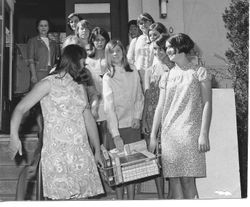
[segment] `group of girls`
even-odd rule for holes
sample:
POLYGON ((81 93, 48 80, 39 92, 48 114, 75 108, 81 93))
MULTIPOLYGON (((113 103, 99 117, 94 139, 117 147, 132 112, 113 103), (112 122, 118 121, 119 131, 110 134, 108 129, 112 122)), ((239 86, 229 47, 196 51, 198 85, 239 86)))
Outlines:
MULTIPOLYGON (((206 176, 205 161, 205 152, 209 150, 209 129, 211 117, 211 85, 210 78, 205 68, 193 65, 189 57, 189 52, 194 48, 194 43, 188 35, 180 33, 170 37, 164 25, 154 21, 149 13, 142 13, 136 21, 142 34, 132 40, 127 51, 119 40, 110 40, 108 33, 102 28, 96 27, 92 30, 88 20, 81 20, 77 14, 69 15, 69 24, 75 32, 64 41, 61 59, 52 73, 38 83, 28 95, 17 105, 11 120, 11 131, 10 150, 12 157, 17 153, 21 154, 21 144, 18 134, 18 130, 22 115, 40 100, 44 119, 44 143, 41 156, 44 196, 53 199, 80 199, 103 193, 100 176, 98 174, 97 165, 103 165, 100 156, 100 144, 103 144, 109 150, 116 148, 123 151, 124 144, 132 143, 145 138, 150 151, 155 153, 159 142, 161 143, 162 174, 164 178, 169 178, 170 186, 168 198, 178 199, 184 198, 188 199, 199 198, 195 183, 195 177, 202 177, 206 176)), ((127 187, 127 199, 135 199, 135 182, 115 187, 117 199, 124 199, 124 187, 127 187)), ((155 179, 159 198, 164 198, 163 186, 164 180, 161 176, 155 179)))

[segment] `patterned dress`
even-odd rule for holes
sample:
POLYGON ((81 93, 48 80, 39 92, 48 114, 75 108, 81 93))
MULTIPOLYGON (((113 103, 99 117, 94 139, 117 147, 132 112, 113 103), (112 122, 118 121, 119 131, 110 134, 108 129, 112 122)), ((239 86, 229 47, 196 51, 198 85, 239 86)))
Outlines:
POLYGON ((206 170, 205 153, 199 153, 198 148, 198 140, 200 133, 202 117, 202 102, 200 88, 200 81, 205 81, 208 77, 206 69, 202 67, 195 66, 191 64, 184 69, 180 69, 177 65, 163 76, 160 83, 160 88, 165 90, 165 94, 166 96, 162 116, 162 128, 161 137, 162 155, 163 173, 164 177, 206 177, 206 170))
POLYGON ((160 91, 159 86, 160 79, 164 72, 169 70, 169 68, 165 65, 160 63, 156 63, 156 64, 150 67, 151 71, 150 84, 149 89, 146 90, 145 97, 145 104, 146 102, 144 113, 146 113, 145 116, 146 122, 149 128, 149 132, 151 132, 153 121, 154 116, 156 107, 157 107, 159 96, 160 91))
POLYGON ((88 197, 103 193, 103 189, 92 151, 89 144, 88 139, 83 112, 88 105, 86 94, 84 87, 76 83, 68 73, 63 78, 59 78, 58 75, 53 75, 49 76, 45 79, 50 81, 51 87, 50 93, 41 100, 41 105, 44 118, 44 138, 41 156, 43 186, 44 196, 54 199, 59 199, 82 198, 88 197))

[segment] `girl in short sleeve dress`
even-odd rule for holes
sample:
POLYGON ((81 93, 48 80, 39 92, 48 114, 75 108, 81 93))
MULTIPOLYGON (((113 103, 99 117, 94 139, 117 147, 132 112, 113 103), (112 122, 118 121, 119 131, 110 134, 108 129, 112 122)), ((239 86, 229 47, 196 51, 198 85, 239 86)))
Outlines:
POLYGON ((210 149, 208 136, 211 119, 212 108, 211 103, 211 83, 210 78, 205 68, 193 65, 189 60, 187 55, 192 48, 194 44, 190 37, 184 34, 180 33, 169 38, 166 43, 167 53, 171 61, 175 62, 174 68, 163 76, 160 83, 160 96, 154 118, 150 142, 150 150, 154 152, 156 140, 156 130, 159 126, 160 120, 162 128, 161 136, 163 175, 169 178, 172 192, 173 198, 178 199, 182 198, 187 199, 198 198, 198 194, 194 178, 206 176, 206 168, 205 153, 210 149))

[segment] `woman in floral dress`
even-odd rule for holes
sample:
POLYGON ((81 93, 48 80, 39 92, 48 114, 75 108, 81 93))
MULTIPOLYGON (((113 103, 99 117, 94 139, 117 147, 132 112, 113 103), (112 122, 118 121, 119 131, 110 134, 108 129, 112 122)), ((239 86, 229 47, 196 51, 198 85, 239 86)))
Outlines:
POLYGON ((209 132, 212 110, 212 99, 211 80, 205 68, 193 65, 188 58, 188 54, 195 44, 187 34, 180 33, 170 37, 166 43, 167 53, 171 61, 175 62, 175 66, 167 73, 163 74, 160 84, 160 92, 159 101, 155 112, 152 130, 150 137, 150 150, 154 151, 156 147, 156 137, 160 122, 162 127, 161 136, 163 175, 169 178, 171 187, 172 195, 173 199, 191 199, 198 198, 198 194, 194 178, 206 176, 206 171, 205 152, 210 151, 209 138, 209 132))
POLYGON ((96 163, 101 163, 99 138, 95 121, 91 113, 86 94, 85 86, 91 82, 89 77, 84 67, 84 62, 86 58, 86 51, 78 45, 69 45, 63 50, 62 59, 53 73, 39 82, 32 90, 17 106, 13 114, 11 121, 11 135, 9 149, 13 158, 18 151, 21 156, 22 152, 21 142, 18 135, 18 130, 23 114, 40 100, 44 119, 44 138, 41 159, 44 197, 52 199, 76 199, 94 196, 103 193, 103 189, 97 168, 96 163), (94 148, 94 155, 91 149, 88 139, 94 148))

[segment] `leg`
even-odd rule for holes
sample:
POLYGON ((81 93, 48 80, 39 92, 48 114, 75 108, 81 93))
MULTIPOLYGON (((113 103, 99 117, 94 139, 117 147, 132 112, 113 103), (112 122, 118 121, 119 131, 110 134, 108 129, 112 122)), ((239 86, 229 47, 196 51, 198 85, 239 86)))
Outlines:
POLYGON ((170 186, 171 186, 172 198, 175 199, 183 199, 184 197, 182 189, 182 187, 181 183, 180 178, 169 178, 170 186))
POLYGON ((130 200, 134 200, 135 196, 135 184, 130 184, 128 185, 127 186, 127 199, 130 200))
POLYGON ((168 182, 169 180, 168 185, 168 192, 167 199, 173 199, 173 196, 172 193, 173 195, 170 183, 169 179, 168 182))
POLYGON ((198 198, 198 194, 197 189, 195 182, 195 178, 193 177, 184 177, 182 178, 181 179, 181 183, 183 191, 184 197, 186 199, 193 199, 198 198))
POLYGON ((160 176, 159 176, 155 178, 155 182, 157 190, 159 200, 160 199, 164 199, 164 178, 163 178, 160 176))
POLYGON ((123 200, 124 196, 124 186, 118 186, 115 188, 116 194, 117 201, 118 200, 123 200))

